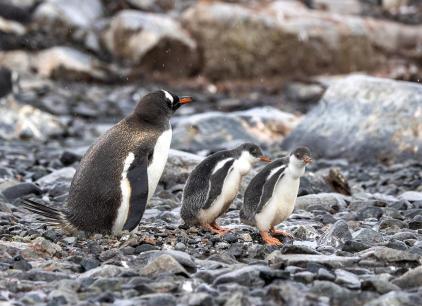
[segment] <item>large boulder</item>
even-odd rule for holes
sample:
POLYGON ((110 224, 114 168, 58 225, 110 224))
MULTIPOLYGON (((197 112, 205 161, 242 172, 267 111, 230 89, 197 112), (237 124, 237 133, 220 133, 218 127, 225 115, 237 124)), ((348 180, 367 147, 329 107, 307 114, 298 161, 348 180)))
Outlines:
POLYGON ((353 161, 368 162, 382 161, 386 162, 404 160, 411 158, 422 160, 422 86, 416 84, 356 75, 338 81, 328 88, 319 105, 309 112, 303 120, 293 132, 287 136, 281 146, 286 149, 291 149, 300 144, 307 144, 315 156, 329 158, 346 158, 353 161))
POLYGON ((18 50, 14 51, 10 51, 0 52, 0 65, 16 71, 20 73, 36 72, 41 76, 47 78, 67 80, 90 80, 105 81, 112 80, 115 74, 108 65, 89 54, 70 47, 59 46, 36 52, 27 52, 18 50))
POLYGON ((41 51, 33 57, 32 66, 41 76, 57 79, 86 80, 100 80, 104 81, 110 79, 110 71, 106 65, 87 53, 68 47, 55 47, 41 51))
POLYGON ((96 19, 102 16, 103 12, 103 7, 100 0, 48 0, 39 5, 34 14, 35 19, 39 24, 65 28, 85 28, 89 28, 96 19))
POLYGON ((22 105, 18 104, 14 101, 9 100, 5 103, 0 105, 0 116, 2 120, 0 124, 0 139, 6 140, 19 139, 32 139, 44 141, 49 139, 50 137, 54 137, 62 135, 65 133, 65 125, 58 119, 54 116, 28 105, 22 105))
POLYGON ((191 32, 197 41, 203 56, 204 73, 213 79, 248 78, 270 76, 299 76, 325 73, 345 73, 358 70, 371 70, 379 67, 390 54, 400 54, 404 56, 422 58, 422 51, 416 47, 422 44, 422 26, 405 26, 397 23, 353 16, 348 16, 326 12, 310 10, 296 1, 275 1, 253 7, 210 1, 201 1, 183 13, 184 24, 191 32))
POLYGON ((189 116, 178 121, 173 133, 173 137, 172 146, 177 149, 191 152, 206 151, 213 151, 230 148, 245 142, 251 142, 263 145, 269 145, 280 142, 299 122, 300 118, 292 114, 283 112, 277 109, 270 107, 264 107, 262 108, 254 108, 246 111, 242 111, 231 113, 211 112, 189 116))
POLYGON ((196 43, 177 21, 165 15, 148 13, 132 10, 123 10, 108 20, 101 34, 102 42, 110 53, 116 58, 122 62, 131 66, 135 65, 145 72, 163 72, 170 73, 174 75, 189 75, 193 73, 197 67, 198 61, 198 56, 196 43))

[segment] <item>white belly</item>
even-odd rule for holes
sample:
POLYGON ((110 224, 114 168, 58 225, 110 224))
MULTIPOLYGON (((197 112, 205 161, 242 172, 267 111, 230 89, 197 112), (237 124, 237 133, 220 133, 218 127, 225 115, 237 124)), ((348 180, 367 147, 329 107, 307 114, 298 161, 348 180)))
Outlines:
MULTIPOLYGON (((172 135, 172 131, 171 128, 164 132, 158 139, 154 148, 153 160, 147 169, 148 179, 148 195, 147 204, 154 193, 165 166, 168 156, 172 135)), ((123 170, 120 183, 122 198, 121 203, 118 210, 117 215, 112 228, 112 232, 115 234, 121 232, 127 219, 130 207, 131 186, 127 176, 128 170, 135 158, 134 152, 130 152, 124 161, 123 170)))
POLYGON ((227 210, 232 202, 235 198, 239 190, 241 182, 242 176, 239 170, 239 166, 236 161, 233 166, 233 169, 226 178, 223 184, 222 191, 220 195, 216 199, 208 209, 202 209, 199 214, 199 219, 201 223, 205 224, 209 224, 216 220, 217 218, 227 210))
POLYGON ((153 159, 147 170, 148 178, 148 202, 154 193, 162 174, 167 161, 171 142, 172 136, 172 130, 170 126, 170 129, 164 132, 157 140, 154 150, 153 159))
POLYGON ((300 178, 293 178, 289 175, 285 175, 275 186, 273 195, 260 213, 255 216, 255 220, 258 228, 262 231, 267 231, 276 225, 287 219, 291 214, 293 212, 299 188, 300 182, 300 178))

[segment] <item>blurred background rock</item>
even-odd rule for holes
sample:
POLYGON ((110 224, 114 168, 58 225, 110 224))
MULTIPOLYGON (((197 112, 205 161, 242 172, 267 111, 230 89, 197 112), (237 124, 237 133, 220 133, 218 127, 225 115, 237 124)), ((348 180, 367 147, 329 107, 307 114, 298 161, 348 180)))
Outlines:
MULTIPOLYGON (((422 250, 422 0, 233 0, 229 1, 155 0, 0 0, 0 289, 0 303, 53 305, 101 303, 129 305, 422 305, 422 293, 413 288, 421 285, 420 268, 422 250), (144 94, 162 88, 194 98, 194 102, 178 110, 172 119, 173 139, 169 159, 156 193, 143 217, 141 231, 132 235, 131 239, 98 235, 93 240, 84 236, 66 237, 41 225, 20 206, 20 197, 35 197, 54 207, 63 207, 75 169, 88 146, 100 135, 130 112, 144 94), (220 223, 237 229, 223 238, 180 227, 179 209, 184 183, 193 167, 205 156, 218 150, 233 147, 244 141, 257 143, 275 159, 298 145, 309 145, 316 160, 302 179, 295 213, 282 225, 297 237, 280 250, 265 247, 252 229, 239 226, 238 210, 242 202, 242 192, 220 223), (151 263, 148 269, 165 269, 145 279, 131 256, 140 253, 151 263), (264 268, 244 267, 245 264, 264 264, 264 268)), ((244 179, 243 190, 259 168, 244 179)))
MULTIPOLYGON (((150 90, 165 87, 175 91, 194 95, 197 102, 180 113, 179 117, 211 110, 225 112, 243 110, 265 106, 289 113, 282 117, 275 111, 257 112, 252 124, 259 130, 259 122, 269 131, 255 131, 255 137, 267 139, 259 143, 278 146, 305 113, 317 104, 328 86, 351 73, 368 74, 374 76, 420 83, 422 57, 422 2, 415 0, 353 0, 253 1, 127 0, 12 0, 0 2, 0 67, 19 76, 13 101, 4 102, 3 106, 23 115, 2 123, 0 136, 5 139, 25 138, 46 140, 45 135, 59 135, 65 140, 75 132, 85 130, 92 123, 95 130, 99 124, 115 122, 129 112, 140 97, 150 90), (29 128, 25 120, 33 121, 29 128), (54 130, 40 133, 45 128, 54 130), (272 119, 271 127, 266 123, 272 119)), ((233 126, 244 123, 222 115, 218 119, 207 117, 203 121, 212 120, 216 126, 228 124, 228 129, 218 132, 224 134, 220 145, 209 147, 210 151, 223 147, 232 140, 242 141, 255 139, 233 126)), ((410 136, 405 149, 420 148, 420 126, 416 123, 409 128, 414 130, 415 137, 410 136)), ((77 139, 89 144, 99 131, 84 133, 77 139)), ((184 120, 183 128, 192 135, 202 131, 184 120)), ((417 100, 412 112, 405 114, 418 120, 421 113, 417 100)), ((386 156, 383 160, 391 160, 402 155, 396 149, 392 156, 386 156)), ((1 93, 6 92, 9 84, 3 76, 1 93)), ((199 147, 177 146, 186 151, 195 152, 199 147)), ((382 98, 372 94, 368 99, 377 103, 382 98)), ((412 84, 398 83, 398 89, 412 84)), ((421 153, 413 152, 418 159, 421 153)), ((366 124, 364 119, 357 124, 366 124)), ((291 145, 282 148, 290 149, 291 145)))

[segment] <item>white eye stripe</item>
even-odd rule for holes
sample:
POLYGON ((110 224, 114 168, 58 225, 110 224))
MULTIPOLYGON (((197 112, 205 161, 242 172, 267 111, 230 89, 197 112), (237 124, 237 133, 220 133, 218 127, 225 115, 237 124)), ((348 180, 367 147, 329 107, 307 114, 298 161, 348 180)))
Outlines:
POLYGON ((166 98, 171 101, 172 104, 174 101, 173 97, 170 93, 165 90, 161 90, 164 92, 166 98))

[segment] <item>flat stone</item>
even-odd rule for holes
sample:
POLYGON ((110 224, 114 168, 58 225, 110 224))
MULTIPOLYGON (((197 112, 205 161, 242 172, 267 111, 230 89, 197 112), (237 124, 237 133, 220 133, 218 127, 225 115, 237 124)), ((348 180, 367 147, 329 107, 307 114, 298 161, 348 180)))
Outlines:
POLYGON ((222 275, 216 278, 213 284, 216 285, 228 283, 237 283, 244 286, 262 286, 265 282, 260 278, 260 274, 264 271, 269 271, 270 269, 265 266, 254 265, 252 266, 247 266, 222 275))
POLYGON ((422 266, 420 266, 413 269, 412 269, 408 271, 399 277, 394 279, 393 283, 403 289, 408 289, 422 286, 422 266))
POLYGON ((412 262, 421 263, 422 256, 405 251, 398 250, 380 246, 377 246, 361 252, 357 254, 362 258, 374 257, 380 260, 387 262, 412 262))
POLYGON ((406 200, 410 202, 418 201, 422 201, 422 192, 411 191, 407 191, 398 196, 400 197, 399 198, 406 200))
POLYGON ((383 242, 385 240, 384 239, 383 235, 382 235, 376 231, 369 228, 362 228, 352 234, 353 239, 360 242, 371 245, 371 244, 383 242))
POLYGON ((415 292, 416 293, 410 293, 402 291, 392 291, 379 297, 373 300, 368 302, 365 306, 375 306, 396 305, 419 305, 422 303, 422 299, 419 293, 415 292))
POLYGON ((321 193, 317 194, 313 194, 302 196, 297 198, 295 208, 304 210, 311 211, 316 207, 320 206, 321 207, 329 212, 334 213, 344 210, 347 206, 345 201, 346 197, 340 194, 334 193, 321 193))
POLYGON ((335 281, 336 283, 351 289, 358 289, 361 287, 361 283, 358 277, 354 274, 345 270, 340 269, 336 269, 335 272, 336 277, 335 281))
POLYGON ((294 265, 301 266, 305 266, 309 263, 318 263, 334 268, 339 268, 346 267, 350 266, 359 261, 359 257, 347 257, 331 255, 311 255, 289 254, 283 254, 279 251, 275 251, 266 257, 266 260, 271 267, 277 268, 281 266, 294 265))

